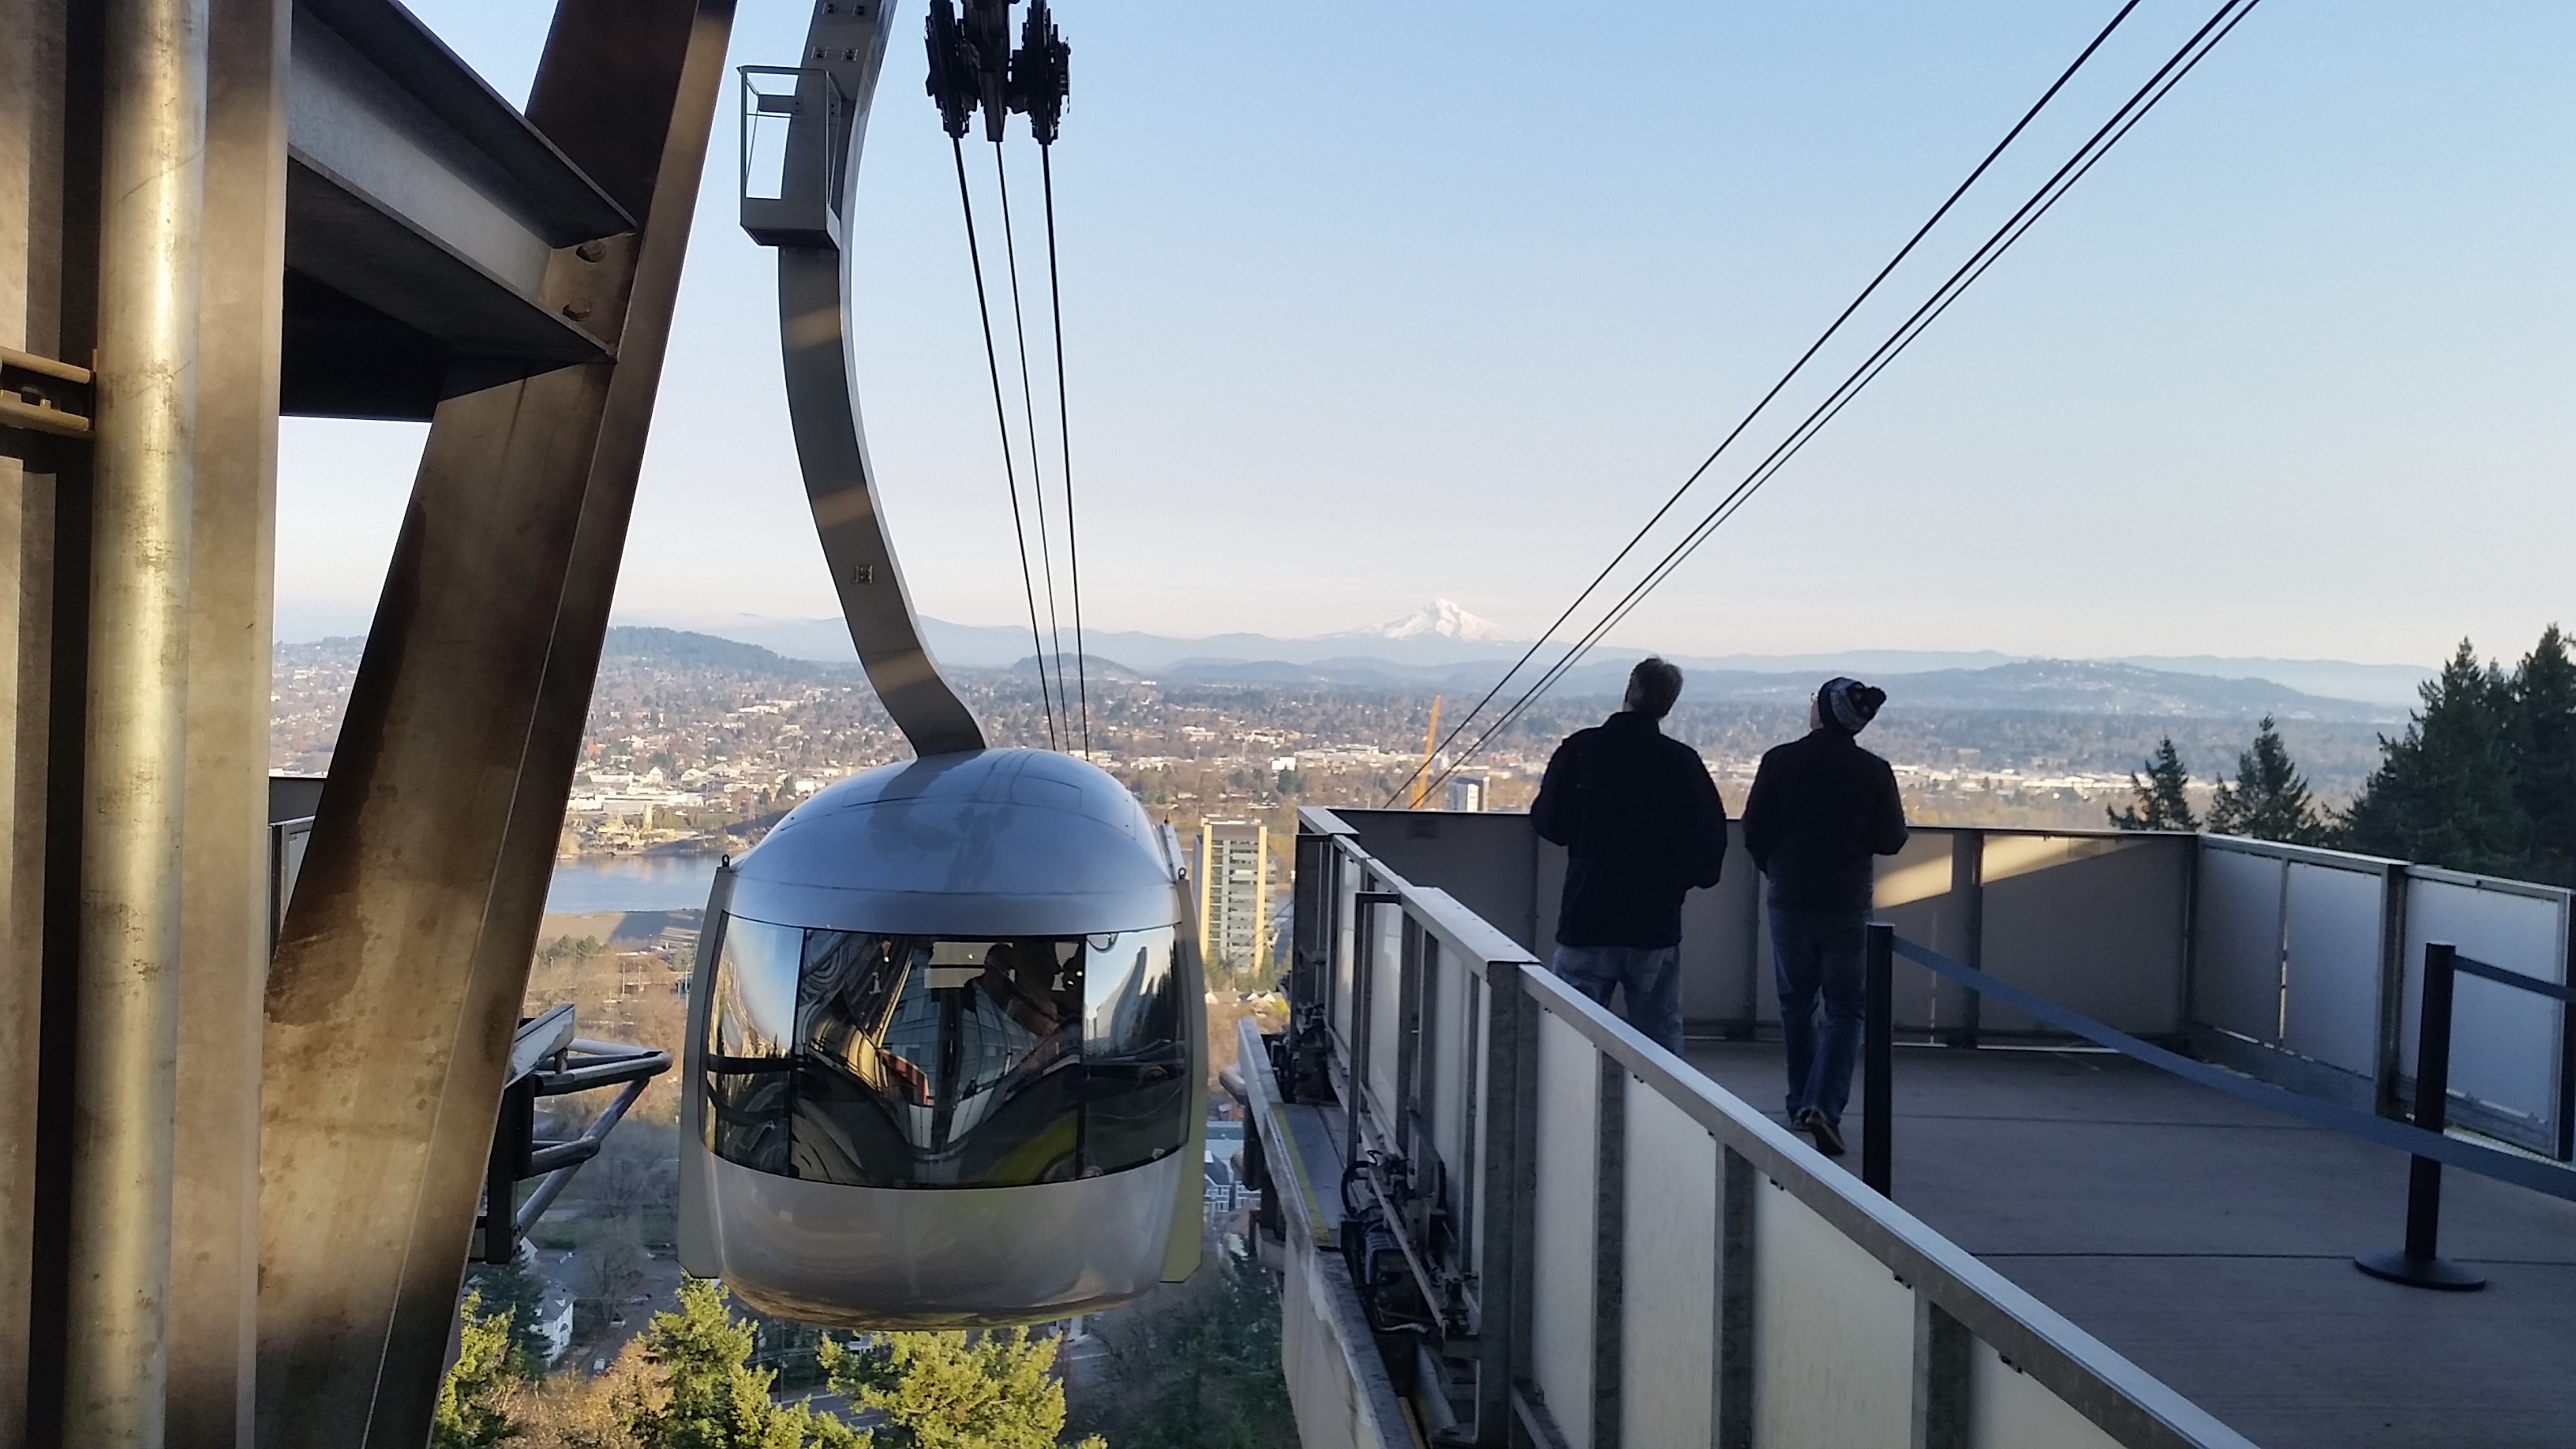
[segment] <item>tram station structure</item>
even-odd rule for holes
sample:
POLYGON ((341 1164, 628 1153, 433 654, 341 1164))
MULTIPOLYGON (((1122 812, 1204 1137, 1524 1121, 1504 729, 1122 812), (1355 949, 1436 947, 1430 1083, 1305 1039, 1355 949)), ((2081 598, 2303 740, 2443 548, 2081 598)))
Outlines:
MULTIPOLYGON (((515 1104, 667 1065, 518 1015, 607 626, 738 0, 559 0, 526 106, 512 106, 396 0, 0 0, 0 796, 9 842, 0 888, 0 1175, 0 1449, 412 1449, 426 1441, 468 1255, 492 1256, 517 1230, 496 1140, 526 1169, 578 1162, 580 1148, 513 1138, 515 1104), (267 776, 279 417, 425 420, 429 436, 325 787, 309 802, 267 776)), ((1927 830, 1880 875, 1890 951, 1859 1169, 1825 1160, 1760 1107, 1773 1064, 1749 863, 1690 907, 1683 1055, 1652 1045, 1541 969, 1564 862, 1513 814, 1308 810, 1298 836, 1286 1033, 1247 1032, 1225 1086, 1244 1107, 1261 1258, 1283 1282, 1284 1368, 1304 1444, 1889 1449, 2565 1444, 2576 1431, 2576 1057, 2568 891, 2319 851, 2194 836, 1927 830), (2354 1269, 2402 1240, 2395 1271, 2464 1263, 2482 1290, 2442 1294, 2354 1269), (2419 1214, 2449 1172, 2439 1241, 2419 1214)), ((882 530, 849 389, 837 224, 894 0, 817 0, 806 56, 741 82, 754 112, 799 118, 810 188, 745 199, 745 224, 780 251, 784 349, 810 501, 869 678, 923 754, 985 761, 872 781, 846 797, 895 819, 941 775, 1031 808, 1097 788, 1086 759, 1014 767, 937 677, 882 530)), ((1156 1116, 1120 1166, 1155 1166, 1160 1205, 1100 1188, 1071 1153, 1002 1188, 1113 1203, 1120 1296, 1189 1272, 1195 1250, 1122 1218, 1194 1199, 1202 1101, 1192 1032, 1167 1026, 1117 1070, 1156 1116)), ((1001 63, 1009 0, 932 1, 933 92, 951 134, 1062 98, 1062 54, 1032 82, 1001 63)), ((950 1013, 1013 957, 944 937, 917 962, 950 1013)), ((1059 968, 1145 927, 1191 942, 1193 922, 1125 920, 987 930, 1062 941, 1059 968)), ((862 1235, 878 1194, 939 1190, 853 1158, 834 1231, 862 1235)), ((895 969, 906 927, 821 917, 785 923, 895 969)), ((1137 899, 1190 901, 1170 837, 1135 844, 1137 899)), ((770 1169, 709 1220, 795 1225, 770 1169)), ((946 1242, 947 1292, 1000 1322, 971 1243, 946 1242)), ((1061 969, 1022 992, 1052 1031, 1093 1010, 1061 969)), ((1194 954, 1130 993, 1198 1021, 1194 954)), ((802 1258, 758 1258, 770 1303, 817 1301, 802 1258)), ((963 1114, 892 1068, 870 1080, 947 1131, 963 1114)), ((760 1064, 700 1059, 705 1074, 804 1071, 811 1042, 760 1064)), ((753 1131, 692 1170, 770 1161, 753 1131)), ((1128 829, 1124 798, 1084 806, 1100 829, 1128 829)), ((747 893, 806 890, 750 869, 747 893)))

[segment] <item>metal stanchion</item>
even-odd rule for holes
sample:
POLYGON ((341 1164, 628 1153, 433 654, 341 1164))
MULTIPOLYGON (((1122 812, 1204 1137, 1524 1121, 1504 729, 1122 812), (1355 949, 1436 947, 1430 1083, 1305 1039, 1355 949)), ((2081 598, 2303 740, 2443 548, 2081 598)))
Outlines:
POLYGON ((1866 927, 1866 972, 1864 990, 1864 1073, 1862 1117, 1861 1174, 1864 1184, 1884 1196, 1891 1196, 1892 1094, 1892 967, 1895 933, 1893 925, 1873 922, 1866 927))
MULTIPOLYGON (((2366 1274, 2411 1286, 2460 1291, 2482 1288, 2487 1280, 2480 1274, 2438 1256, 2442 1164, 2418 1155, 2411 1159, 2407 1220, 2403 1250, 2360 1253, 2353 1261, 2366 1274)), ((2436 942, 2425 947, 2413 1124, 2433 1133, 2444 1132, 2447 1119, 2447 1074, 2451 1045, 2456 951, 2452 944, 2436 942)))

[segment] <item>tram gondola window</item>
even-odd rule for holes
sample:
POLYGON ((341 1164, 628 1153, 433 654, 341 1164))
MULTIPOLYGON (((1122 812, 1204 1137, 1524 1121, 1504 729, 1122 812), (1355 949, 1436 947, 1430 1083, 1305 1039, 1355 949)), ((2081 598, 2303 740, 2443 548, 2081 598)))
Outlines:
POLYGON ((1187 1072, 1173 928, 1077 938, 954 939, 791 928, 734 918, 724 922, 706 1040, 709 1149, 730 1162, 808 1180, 869 1187, 1009 1186, 1060 1180, 1137 1165, 1173 1151, 1187 1134, 1187 1072))
POLYGON ((704 1116, 708 1148, 724 1158, 765 1171, 786 1172, 790 1160, 792 1099, 791 1054, 804 932, 741 918, 724 922, 706 1046, 707 1108, 704 1116))

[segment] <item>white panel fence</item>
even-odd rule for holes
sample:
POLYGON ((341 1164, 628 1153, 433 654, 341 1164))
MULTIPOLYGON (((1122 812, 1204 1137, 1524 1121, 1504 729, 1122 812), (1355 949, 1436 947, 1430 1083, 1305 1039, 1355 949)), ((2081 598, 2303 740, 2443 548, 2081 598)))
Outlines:
MULTIPOLYGON (((1375 1334, 1335 1246, 1343 1225, 1298 1147, 1288 1103, 1247 1022, 1242 1074, 1288 1256, 1292 1397, 1308 1444, 1404 1443, 1396 1383, 1412 1378, 1410 1413, 1446 1442, 1601 1449, 1622 1445, 1834 1446, 1838 1449, 2082 1449, 2244 1445, 2236 1434, 1546 972, 1526 949, 1444 891, 1409 882, 1331 813, 1308 810, 1301 830, 1294 990, 1328 1040, 1338 1150, 1401 1155, 1417 1190, 1396 1195, 1423 1301, 1455 1307, 1447 1322, 1375 1334)), ((2170 876, 2170 844, 2033 837, 1985 857, 1990 890, 2065 869, 2091 895, 2170 876)), ((2181 984, 2105 980, 2087 1006, 2182 1025, 2181 984)), ((2039 941, 2005 937, 1991 968, 2047 979, 2039 941)))

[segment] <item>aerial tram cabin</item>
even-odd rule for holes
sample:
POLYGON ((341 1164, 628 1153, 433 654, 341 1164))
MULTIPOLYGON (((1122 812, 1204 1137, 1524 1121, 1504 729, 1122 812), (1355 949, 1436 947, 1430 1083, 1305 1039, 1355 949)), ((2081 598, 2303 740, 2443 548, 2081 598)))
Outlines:
MULTIPOLYGON (((863 667, 920 758, 845 779, 801 803, 754 849, 719 869, 694 970, 685 1063, 679 1254, 687 1272, 721 1278, 749 1305, 808 1322, 870 1327, 944 1327, 1048 1320, 1109 1307, 1188 1274, 1198 1262, 1206 1080, 1203 978, 1179 845, 1110 775, 1072 753, 991 748, 926 651, 880 514, 852 386, 846 329, 850 268, 840 244, 892 7, 819 0, 801 69, 746 69, 745 229, 777 250, 788 395, 810 503, 863 667), (753 185, 751 152, 762 125, 784 119, 783 160, 773 188, 753 185)), ((1038 0, 1014 52, 1007 0, 932 1, 929 25, 932 92, 954 143, 979 107, 997 147, 1008 111, 1025 111, 1044 145, 1063 106, 1065 49, 1038 0)))

